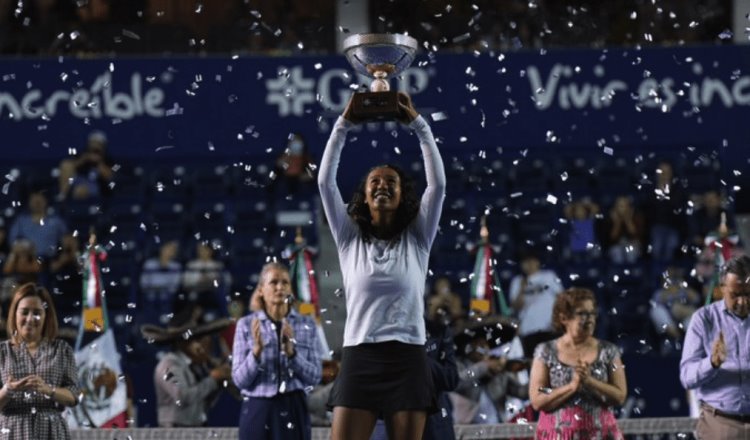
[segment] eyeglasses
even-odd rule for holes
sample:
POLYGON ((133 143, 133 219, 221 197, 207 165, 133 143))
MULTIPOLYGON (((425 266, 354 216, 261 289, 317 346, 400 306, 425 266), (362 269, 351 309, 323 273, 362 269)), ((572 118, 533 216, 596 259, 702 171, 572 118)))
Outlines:
POLYGON ((599 314, 595 311, 579 311, 574 313, 574 316, 581 319, 596 319, 598 315, 599 314))

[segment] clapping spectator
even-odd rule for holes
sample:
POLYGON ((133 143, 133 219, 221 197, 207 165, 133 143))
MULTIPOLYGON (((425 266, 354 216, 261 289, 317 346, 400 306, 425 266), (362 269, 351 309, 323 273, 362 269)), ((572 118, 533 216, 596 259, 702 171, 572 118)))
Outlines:
MULTIPOLYGON (((726 213, 723 207, 722 198, 718 192, 712 190, 705 193, 697 202, 698 207, 693 214, 689 218, 690 233, 692 238, 692 243, 700 248, 704 247, 706 238, 710 235, 716 233, 718 225, 721 223, 722 213, 726 213)), ((734 230, 734 222, 732 217, 728 215, 727 222, 727 227, 734 230)))
POLYGON ((60 164, 59 186, 60 198, 65 200, 69 195, 72 199, 79 200, 101 197, 107 194, 109 190, 109 184, 113 178, 113 162, 106 152, 107 138, 102 131, 94 131, 89 135, 86 150, 73 158, 63 160, 60 164))
POLYGON ((616 199, 614 204, 609 213, 604 231, 609 256, 612 262, 616 264, 633 264, 641 257, 643 246, 644 222, 642 214, 635 209, 630 198, 626 196, 621 196, 616 199))
POLYGON ((48 202, 44 192, 34 192, 29 196, 28 203, 28 213, 22 214, 16 219, 10 229, 8 237, 9 242, 13 243, 21 239, 25 239, 32 242, 38 255, 46 259, 53 257, 57 252, 58 246, 67 230, 65 223, 61 218, 56 215, 48 213, 48 202))

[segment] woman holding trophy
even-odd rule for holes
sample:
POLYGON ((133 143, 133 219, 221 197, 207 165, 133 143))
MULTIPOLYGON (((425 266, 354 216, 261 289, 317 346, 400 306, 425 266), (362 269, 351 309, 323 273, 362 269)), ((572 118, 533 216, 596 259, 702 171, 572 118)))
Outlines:
POLYGON ((378 418, 383 418, 390 439, 421 439, 427 414, 436 410, 436 398, 424 348, 425 336, 423 297, 429 253, 437 231, 446 184, 443 164, 428 123, 416 112, 408 95, 399 92, 397 96, 398 114, 397 119, 415 131, 422 151, 427 184, 421 200, 417 197, 412 179, 397 167, 382 165, 372 168, 358 188, 348 205, 344 203, 336 182, 336 175, 347 131, 362 120, 352 99, 334 127, 323 156, 318 181, 324 208, 337 248, 343 275, 347 309, 341 367, 328 404, 333 408, 332 439, 337 440, 369 439, 378 418))

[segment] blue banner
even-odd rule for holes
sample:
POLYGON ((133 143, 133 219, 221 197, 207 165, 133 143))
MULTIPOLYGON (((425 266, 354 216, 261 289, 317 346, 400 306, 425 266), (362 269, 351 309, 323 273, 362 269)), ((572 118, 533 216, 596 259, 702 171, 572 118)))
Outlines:
MULTIPOLYGON (((492 148, 587 147, 606 155, 635 150, 645 151, 693 146, 718 149, 724 154, 741 158, 740 147, 750 134, 746 121, 750 115, 749 46, 683 48, 585 50, 468 54, 438 54, 421 52, 412 67, 391 83, 412 94, 419 111, 429 118, 442 142, 441 149, 474 152, 492 148)), ((134 158, 212 156, 238 159, 280 151, 291 131, 304 134, 316 154, 321 150, 332 123, 342 111, 352 90, 368 81, 355 75, 342 56, 281 58, 192 58, 87 60, 66 58, 0 61, 0 128, 3 134, 2 162, 61 158, 81 149, 89 132, 99 128, 107 133, 113 157, 134 158)), ((363 127, 373 145, 393 139, 394 123, 363 127)))

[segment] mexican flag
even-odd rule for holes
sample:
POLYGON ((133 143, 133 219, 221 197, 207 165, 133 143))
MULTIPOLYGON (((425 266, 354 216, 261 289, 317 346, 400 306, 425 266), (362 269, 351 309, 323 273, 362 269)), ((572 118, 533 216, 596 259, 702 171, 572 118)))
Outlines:
POLYGON ((492 247, 487 240, 482 240, 478 245, 476 251, 476 256, 471 287, 471 308, 486 313, 495 314, 499 313, 504 316, 510 316, 510 311, 506 303, 494 263, 492 247))
POLYGON ((331 360, 330 348, 322 326, 320 316, 319 293, 313 264, 314 250, 306 246, 304 238, 302 236, 300 227, 298 228, 295 240, 295 246, 289 251, 288 256, 290 263, 290 274, 292 285, 292 289, 299 304, 299 312, 304 315, 312 316, 315 320, 317 333, 320 346, 319 349, 321 360, 331 360))
POLYGON ((290 258, 290 273, 292 284, 292 289, 301 305, 300 309, 300 313, 305 314, 314 314, 315 317, 320 313, 319 302, 319 294, 312 261, 313 253, 307 246, 298 246, 293 251, 290 258), (306 310, 303 310, 303 305, 307 305, 306 310))
POLYGON ((113 332, 109 327, 109 323, 100 268, 100 263, 106 259, 106 253, 99 247, 92 244, 87 250, 84 259, 83 307, 81 323, 75 349, 75 354, 78 376, 78 382, 83 394, 82 400, 76 407, 70 408, 67 417, 70 427, 127 427, 127 388, 120 364, 120 359, 113 332))

